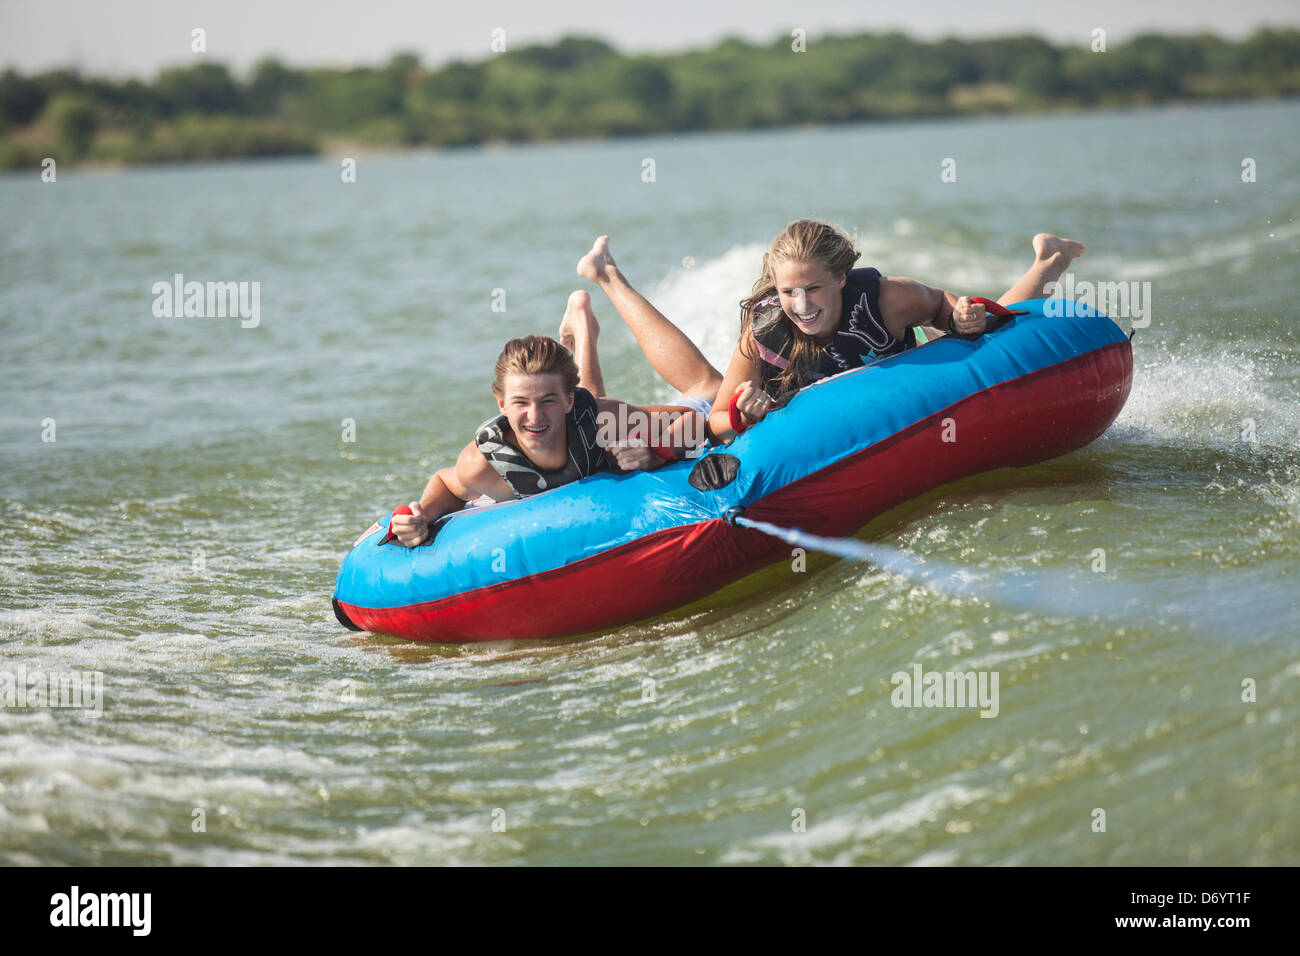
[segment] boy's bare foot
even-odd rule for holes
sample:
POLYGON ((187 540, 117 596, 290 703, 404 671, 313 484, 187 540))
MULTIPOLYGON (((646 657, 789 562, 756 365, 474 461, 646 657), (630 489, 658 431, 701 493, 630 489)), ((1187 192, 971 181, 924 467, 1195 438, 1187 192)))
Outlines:
POLYGON ((1084 243, 1045 233, 1040 233, 1033 238, 1032 243, 1038 261, 1050 260, 1057 256, 1063 257, 1065 265, 1084 254, 1085 248, 1084 243))
POLYGON ((617 273, 618 268, 612 257, 609 248, 609 238, 606 234, 596 239, 591 250, 581 258, 577 266, 577 273, 583 278, 596 283, 613 279, 617 273))
POLYGON ((559 342, 572 352, 579 339, 595 341, 599 334, 599 325, 591 305, 590 295, 586 291, 576 290, 569 296, 565 313, 559 328, 559 342))

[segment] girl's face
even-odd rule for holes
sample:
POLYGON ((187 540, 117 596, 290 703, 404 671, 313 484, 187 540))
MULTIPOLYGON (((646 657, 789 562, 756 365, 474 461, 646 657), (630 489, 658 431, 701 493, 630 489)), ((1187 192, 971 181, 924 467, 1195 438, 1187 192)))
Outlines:
POLYGON ((846 275, 836 277, 819 262, 779 261, 774 264, 774 277, 781 305, 786 315, 801 332, 812 337, 825 339, 832 335, 839 323, 841 314, 841 291, 846 281, 846 275))

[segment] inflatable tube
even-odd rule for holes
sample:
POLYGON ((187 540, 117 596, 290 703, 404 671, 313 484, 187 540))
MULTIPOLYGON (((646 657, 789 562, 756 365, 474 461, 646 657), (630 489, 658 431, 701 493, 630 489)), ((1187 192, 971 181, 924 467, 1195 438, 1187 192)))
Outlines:
POLYGON ((462 642, 561 636, 612 628, 685 605, 789 553, 787 544, 725 520, 737 507, 753 518, 833 537, 852 534, 877 515, 936 486, 995 468, 1033 464, 1081 448, 1102 434, 1123 408, 1133 380, 1130 340, 1111 320, 1077 304, 1069 317, 1044 317, 1044 299, 1018 304, 1027 314, 974 341, 948 337, 807 387, 749 431, 699 458, 648 472, 599 474, 530 498, 451 514, 430 543, 414 549, 383 541, 391 515, 373 524, 345 557, 337 578, 333 604, 341 622, 358 629, 420 641, 462 642))

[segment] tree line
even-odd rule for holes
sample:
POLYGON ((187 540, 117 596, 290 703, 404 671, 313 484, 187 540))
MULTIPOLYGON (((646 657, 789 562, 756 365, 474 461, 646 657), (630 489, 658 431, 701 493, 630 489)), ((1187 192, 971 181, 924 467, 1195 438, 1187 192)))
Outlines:
POLYGON ((0 76, 0 168, 33 168, 47 155, 63 160, 137 163, 316 153, 332 143, 382 147, 458 145, 869 121, 898 118, 1142 105, 1168 102, 1292 96, 1300 92, 1300 31, 1264 29, 1235 43, 1210 34, 1172 36, 1147 34, 1099 51, 1096 37, 1079 46, 1056 46, 1035 36, 920 42, 898 32, 824 37, 805 41, 784 36, 764 45, 729 38, 708 49, 663 56, 628 56, 596 38, 573 37, 428 69, 412 52, 395 55, 384 66, 350 69, 292 68, 274 59, 263 60, 242 78, 215 61, 161 71, 152 81, 86 78, 74 70, 54 70, 27 77, 10 70, 0 76))

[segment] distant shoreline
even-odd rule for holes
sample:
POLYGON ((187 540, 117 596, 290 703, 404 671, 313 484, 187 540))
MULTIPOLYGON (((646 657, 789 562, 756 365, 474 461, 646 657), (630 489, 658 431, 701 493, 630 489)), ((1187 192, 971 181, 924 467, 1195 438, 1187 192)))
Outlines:
POLYGON ((902 120, 1069 113, 1112 109, 1278 100, 1300 97, 1300 30, 1263 30, 1237 43, 1206 34, 1187 36, 1145 35, 1107 49, 1104 38, 1087 47, 1057 47, 1034 37, 921 43, 899 33, 828 37, 803 48, 785 36, 765 45, 726 40, 708 49, 665 56, 625 56, 598 39, 578 38, 502 51, 482 61, 425 69, 414 54, 401 54, 378 68, 296 70, 266 59, 241 80, 215 61, 163 71, 151 82, 99 80, 61 69, 26 78, 8 70, 0 78, 0 170, 39 170, 46 159, 94 171, 144 165, 288 156, 371 156, 450 147, 539 142, 610 140, 651 135, 829 126, 902 120))
MULTIPOLYGON (((785 130, 814 129, 892 124, 901 122, 1055 116, 1169 110, 1196 107, 1225 107, 1300 102, 1300 95, 1226 100, 1181 100, 1147 104, 1115 105, 1100 107, 1023 110, 994 113, 957 113, 938 115, 889 117, 885 119, 740 129, 670 131, 604 137, 580 136, 528 141, 495 140, 442 146, 427 145, 372 145, 344 139, 322 141, 310 152, 230 156, 218 159, 197 157, 162 161, 85 160, 72 164, 70 168, 81 175, 111 175, 135 169, 166 168, 188 165, 266 160, 308 159, 340 161, 347 159, 393 159, 423 155, 535 145, 557 145, 630 140, 647 137, 707 135, 717 133, 778 132, 785 130)), ((0 176, 8 177, 40 170, 39 160, 34 166, 0 168, 0 176)))

